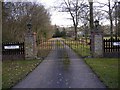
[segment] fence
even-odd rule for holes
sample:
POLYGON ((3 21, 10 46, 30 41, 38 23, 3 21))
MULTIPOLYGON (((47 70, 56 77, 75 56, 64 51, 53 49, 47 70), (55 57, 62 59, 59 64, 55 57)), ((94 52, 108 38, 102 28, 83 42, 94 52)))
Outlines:
POLYGON ((18 42, 14 42, 12 43, 2 43, 2 58, 3 60, 12 59, 12 60, 15 59, 24 59, 25 57, 24 45, 24 41, 23 43, 18 42))
POLYGON ((103 42, 104 50, 104 56, 107 57, 120 57, 119 55, 120 53, 120 39, 114 39, 110 38, 112 39, 104 39, 104 44, 103 42))

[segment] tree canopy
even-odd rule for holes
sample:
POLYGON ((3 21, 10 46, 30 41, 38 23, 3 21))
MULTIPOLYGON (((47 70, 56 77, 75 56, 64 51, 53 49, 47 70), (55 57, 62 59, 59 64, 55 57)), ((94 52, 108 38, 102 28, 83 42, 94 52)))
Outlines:
POLYGON ((3 42, 14 41, 12 42, 17 41, 24 41, 24 37, 25 33, 27 30, 27 24, 31 18, 32 27, 32 31, 37 33, 37 39, 38 43, 41 39, 46 39, 51 37, 51 32, 52 28, 50 19, 50 15, 48 11, 48 10, 45 9, 43 5, 34 3, 32 2, 3 2, 2 5, 2 22, 3 30, 2 32, 3 42))

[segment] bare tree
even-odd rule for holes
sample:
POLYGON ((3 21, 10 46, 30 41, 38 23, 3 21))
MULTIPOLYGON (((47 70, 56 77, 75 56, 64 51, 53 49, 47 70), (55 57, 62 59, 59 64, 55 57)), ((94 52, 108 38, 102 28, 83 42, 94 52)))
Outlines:
MULTIPOLYGON (((85 25, 88 25, 88 23, 90 20, 90 15, 89 17, 90 12, 89 9, 89 5, 84 1, 86 0, 63 0, 61 4, 59 5, 60 7, 59 6, 60 10, 59 8, 60 11, 69 13, 71 17, 70 19, 72 20, 74 28, 75 36, 75 40, 77 40, 77 32, 78 26, 80 23, 80 22, 85 25)), ((97 11, 94 9, 93 8, 94 12, 93 17, 98 19, 101 20, 105 17, 103 17, 104 15, 104 13, 99 11, 97 11)))
POLYGON ((74 32, 75 36, 75 40, 77 40, 77 31, 80 19, 80 13, 81 13, 83 8, 85 7, 85 3, 84 0, 63 0, 62 4, 61 2, 60 8, 63 9, 60 11, 65 12, 66 12, 70 14, 72 22, 73 22, 74 29, 75 33, 74 32))
POLYGON ((116 2, 115 1, 116 5, 114 13, 115 14, 114 17, 115 15, 115 19, 116 31, 116 37, 119 36, 120 36, 120 2, 116 2))
POLYGON ((108 16, 110 23, 110 29, 111 37, 113 37, 113 14, 116 3, 112 4, 114 3, 110 0, 108 0, 108 3, 102 3, 98 2, 101 6, 102 4, 102 8, 103 7, 107 6, 108 8, 108 10, 98 9, 102 11, 103 11, 107 13, 109 17, 108 16))

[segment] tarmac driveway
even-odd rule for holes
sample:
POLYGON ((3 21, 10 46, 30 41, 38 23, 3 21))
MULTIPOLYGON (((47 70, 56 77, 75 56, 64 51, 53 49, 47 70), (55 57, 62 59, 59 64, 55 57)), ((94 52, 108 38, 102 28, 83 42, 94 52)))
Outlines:
POLYGON ((81 58, 72 50, 62 42, 61 42, 64 46, 64 48, 60 48, 55 46, 55 43, 54 46, 55 48, 51 51, 47 58, 32 72, 24 79, 13 87, 14 88, 106 88, 105 86, 92 71, 85 63, 82 58, 81 58), (70 59, 70 64, 66 66, 66 65, 63 64, 63 53, 66 51, 68 53, 69 61, 70 59))

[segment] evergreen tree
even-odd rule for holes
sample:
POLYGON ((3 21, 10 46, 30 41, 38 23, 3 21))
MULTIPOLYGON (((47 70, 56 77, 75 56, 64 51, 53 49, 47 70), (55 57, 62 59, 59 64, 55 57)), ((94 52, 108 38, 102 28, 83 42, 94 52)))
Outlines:
POLYGON ((62 33, 61 31, 61 35, 64 39, 66 36, 66 32, 64 27, 62 33))

